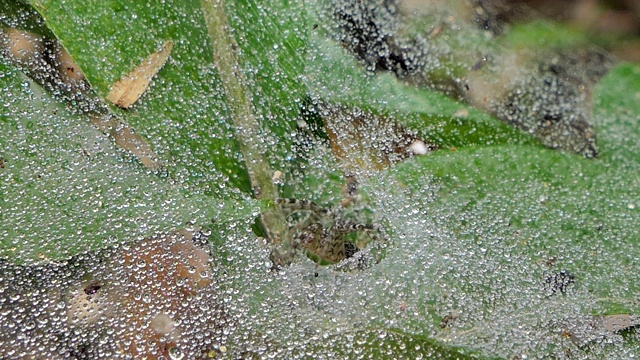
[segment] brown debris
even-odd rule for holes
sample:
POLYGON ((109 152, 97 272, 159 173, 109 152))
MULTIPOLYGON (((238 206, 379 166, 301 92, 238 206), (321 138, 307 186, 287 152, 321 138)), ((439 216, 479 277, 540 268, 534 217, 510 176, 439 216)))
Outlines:
POLYGON ((88 254, 54 271, 44 269, 7 268, 7 264, 0 263, 0 271, 14 271, 17 275, 8 277, 9 283, 0 282, 0 310, 3 314, 3 330, 0 334, 0 353, 12 359, 94 358, 127 359, 133 358, 156 359, 182 358, 187 359, 205 358, 209 354, 218 354, 225 346, 224 329, 228 321, 222 306, 215 272, 211 265, 208 249, 177 232, 169 234, 154 236, 132 244, 124 245, 100 255, 88 254), (38 324, 35 328, 29 327, 31 323, 38 324))
POLYGON ((319 107, 320 116, 323 118, 332 151, 341 164, 346 175, 356 175, 365 173, 378 171, 416 155, 421 155, 436 148, 423 141, 414 133, 405 129, 391 117, 381 116, 353 107, 323 103, 319 107))

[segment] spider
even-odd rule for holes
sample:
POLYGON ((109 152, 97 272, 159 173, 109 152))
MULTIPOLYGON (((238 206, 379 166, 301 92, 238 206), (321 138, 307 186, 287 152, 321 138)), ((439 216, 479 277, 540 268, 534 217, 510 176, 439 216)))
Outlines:
POLYGON ((337 213, 322 207, 311 201, 285 198, 281 198, 276 201, 286 215, 290 224, 289 233, 290 241, 288 254, 279 254, 275 250, 272 254, 272 261, 276 267, 291 263, 296 251, 303 248, 307 255, 319 265, 329 265, 339 263, 346 259, 351 258, 360 250, 354 242, 345 239, 346 235, 359 232, 374 233, 369 235, 374 240, 376 233, 380 233, 380 228, 376 225, 359 223, 344 219, 337 213))

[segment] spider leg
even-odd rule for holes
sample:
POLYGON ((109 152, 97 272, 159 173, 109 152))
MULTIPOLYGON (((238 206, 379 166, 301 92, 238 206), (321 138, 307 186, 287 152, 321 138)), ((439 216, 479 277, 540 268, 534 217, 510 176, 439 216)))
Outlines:
POLYGON ((334 226, 338 232, 343 233, 341 234, 346 234, 358 231, 379 231, 380 227, 372 224, 366 224, 358 223, 351 221, 338 220, 334 226))
POLYGON ((287 214, 288 219, 293 218, 290 229, 292 234, 294 234, 307 227, 315 222, 322 223, 324 219, 333 218, 333 214, 329 210, 325 209, 310 201, 285 198, 281 198, 276 201, 287 214), (307 213, 297 217, 293 217, 299 213, 307 213))
POLYGON ((347 259, 352 257, 360 250, 357 246, 357 245, 352 242, 345 241, 344 243, 345 251, 345 258, 347 259))
POLYGON ((308 211, 315 214, 319 216, 333 216, 333 213, 329 210, 320 206, 315 203, 311 201, 286 198, 280 198, 275 202, 279 205, 284 209, 292 212, 299 211, 308 211))
MULTIPOLYGON (((336 222, 335 227, 336 231, 343 237, 348 234, 353 233, 357 233, 357 239, 361 239, 361 235, 366 235, 371 240, 376 241, 384 237, 381 226, 371 224, 366 224, 342 220, 336 222)), ((361 250, 356 243, 348 241, 344 241, 345 253, 345 258, 350 258, 352 257, 361 250)))

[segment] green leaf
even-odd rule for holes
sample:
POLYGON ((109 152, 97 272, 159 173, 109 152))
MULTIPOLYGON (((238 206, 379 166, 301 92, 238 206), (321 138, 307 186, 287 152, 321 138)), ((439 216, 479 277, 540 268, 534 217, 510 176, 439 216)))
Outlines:
POLYGON ((18 1, 8 0, 0 0, 0 23, 3 27, 20 29, 48 36, 52 36, 51 32, 45 25, 43 20, 37 12, 28 5, 18 1))
POLYGON ((638 80, 640 76, 640 70, 638 64, 622 64, 610 72, 599 84, 595 91, 596 95, 594 109, 594 115, 602 149, 602 158, 632 168, 637 168, 640 156, 640 144, 637 140, 640 136, 640 129, 637 125, 637 119, 640 112, 640 84, 638 80))
MULTIPOLYGON (((436 309, 452 306, 460 315, 474 319, 467 322, 464 328, 481 336, 505 336, 500 328, 527 327, 530 333, 574 331, 593 314, 640 314, 637 298, 640 280, 635 263, 640 254, 640 213, 638 173, 640 166, 638 114, 637 98, 640 91, 640 66, 623 64, 609 74, 597 88, 595 113, 603 151, 597 159, 586 159, 565 153, 529 146, 470 147, 456 151, 442 151, 404 163, 391 170, 389 178, 372 182, 372 191, 381 186, 388 190, 380 199, 385 208, 401 210, 389 217, 394 231, 406 234, 392 244, 385 261, 403 261, 394 265, 395 276, 387 274, 385 279, 416 284, 425 294, 410 297, 414 302, 427 304, 433 300, 436 309), (571 273, 575 280, 563 290, 550 290, 560 272, 571 273), (393 187, 406 190, 389 194, 393 187), (421 269, 418 264, 429 264, 428 269, 421 269)), ((597 336, 588 332, 576 337, 584 345, 596 340, 597 336)), ((481 346, 482 341, 470 335, 462 344, 481 346)), ((494 344, 492 353, 501 355, 508 344, 494 344)), ((596 346, 597 352, 622 351, 623 347, 611 348, 596 346)), ((509 340, 516 344, 527 339, 514 337, 509 340)), ((544 353, 556 350, 536 348, 544 353)))
POLYGON ((420 358, 449 360, 472 359, 489 359, 478 354, 478 353, 441 344, 431 339, 401 332, 395 329, 363 329, 352 332, 348 332, 334 336, 327 336, 326 341, 310 345, 317 356, 336 358, 346 358, 367 357, 380 359, 385 358, 395 358, 400 354, 407 358, 415 359, 420 358))
MULTIPOLYGON (((599 347, 587 354, 582 345, 600 342, 603 334, 590 326, 593 314, 622 313, 637 314, 638 215, 638 88, 640 72, 636 66, 621 66, 603 81, 595 97, 601 156, 594 161, 542 148, 527 136, 490 117, 434 92, 412 89, 388 75, 367 75, 339 45, 322 33, 306 36, 310 24, 305 13, 319 11, 321 5, 283 1, 255 2, 239 1, 227 6, 245 72, 250 79, 256 112, 273 136, 265 144, 273 163, 287 163, 289 134, 306 89, 314 97, 396 115, 401 122, 444 148, 439 152, 404 163, 364 185, 378 221, 389 226, 383 261, 351 274, 316 265, 304 257, 278 274, 269 272, 268 252, 250 232, 245 216, 229 227, 219 226, 214 250, 222 261, 230 311, 241 320, 229 330, 238 348, 254 335, 277 348, 309 357, 315 354, 473 358, 483 354, 512 357, 564 355, 567 348, 583 356, 620 354, 632 350, 632 344, 599 347), (574 283, 560 289, 553 283, 563 270, 574 275, 574 283), (469 115, 453 116, 463 109, 469 115), (448 317, 452 324, 439 325, 448 317)), ((20 92, 38 88, 16 73, 3 79, 12 90, 3 98, 14 110, 3 116, 2 131, 11 135, 1 147, 9 149, 3 173, 2 209, 21 210, 10 204, 29 199, 28 213, 3 212, 3 238, 26 242, 22 254, 41 244, 42 236, 28 240, 28 234, 45 234, 51 243, 73 248, 87 244, 89 236, 144 236, 134 220, 142 217, 145 230, 173 228, 187 220, 209 217, 211 197, 234 197, 226 178, 241 191, 248 191, 248 179, 239 157, 227 103, 210 58, 212 51, 199 8, 173 0, 162 4, 132 4, 121 2, 36 1, 32 2, 83 69, 92 84, 103 98, 113 82, 134 67, 166 40, 174 41, 174 54, 139 104, 131 111, 114 110, 151 142, 176 183, 142 170, 133 159, 118 151, 82 118, 69 115, 61 105, 38 91, 36 106, 20 92), (59 214, 38 213, 34 204, 62 200, 59 214), (109 210, 93 212, 94 194, 110 194, 102 203, 109 210), (86 160, 81 151, 88 138, 99 144, 86 160), (32 179, 44 171, 52 176, 42 186, 32 179), (142 199, 153 199, 149 208, 126 206, 142 199), (82 230, 79 219, 102 227, 82 230), (84 172, 83 161, 92 162, 90 172, 84 172), (40 156, 33 148, 53 152, 40 156), (46 121, 28 123, 36 116, 46 121)), ((327 190, 322 180, 337 182, 333 160, 320 156, 310 169, 305 196, 327 190)), ((240 212, 254 209, 243 202, 236 202, 240 212)), ((84 248, 108 245, 97 240, 84 248)))
POLYGON ((470 146, 537 143, 536 140, 507 124, 435 91, 415 88, 404 84, 391 74, 367 74, 351 55, 347 54, 335 41, 317 36, 311 36, 310 40, 315 50, 309 57, 307 64, 307 72, 312 80, 309 84, 310 91, 319 98, 354 105, 377 112, 392 113, 398 122, 415 131, 424 139, 442 147, 453 147, 458 148, 470 146))
POLYGON ((229 197, 235 187, 245 192, 250 191, 249 179, 241 159, 240 150, 234 136, 233 122, 227 109, 223 90, 212 62, 213 51, 198 3, 177 1, 150 4, 115 1, 32 1, 49 27, 78 64, 97 93, 104 99, 112 84, 137 66, 167 40, 174 43, 170 60, 159 73, 146 93, 130 111, 112 109, 149 142, 170 175, 195 191, 200 191, 220 198, 229 197))
POLYGON ((65 259, 82 252, 133 241, 160 231, 166 232, 182 227, 188 222, 205 223, 214 218, 221 222, 251 216, 252 206, 244 201, 226 203, 201 194, 191 192, 173 184, 170 179, 160 177, 142 168, 136 159, 117 148, 115 144, 93 126, 86 117, 74 115, 61 103, 15 69, 0 62, 0 89, 0 100, 5 106, 0 118, 0 155, 4 161, 0 173, 0 233, 1 239, 0 256, 16 262, 31 262, 44 259, 56 261, 65 259))
POLYGON ((589 36, 584 30, 577 27, 573 27, 555 22, 543 21, 539 20, 515 25, 499 40, 506 47, 517 50, 528 50, 559 47, 568 47, 587 44, 590 42, 589 36))

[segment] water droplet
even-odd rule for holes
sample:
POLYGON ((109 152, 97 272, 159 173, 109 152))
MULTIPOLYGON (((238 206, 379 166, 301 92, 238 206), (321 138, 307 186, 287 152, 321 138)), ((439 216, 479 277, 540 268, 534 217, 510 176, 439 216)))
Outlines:
POLYGON ((182 360, 184 357, 184 355, 182 351, 176 346, 171 348, 170 348, 168 352, 169 355, 171 360, 182 360))

